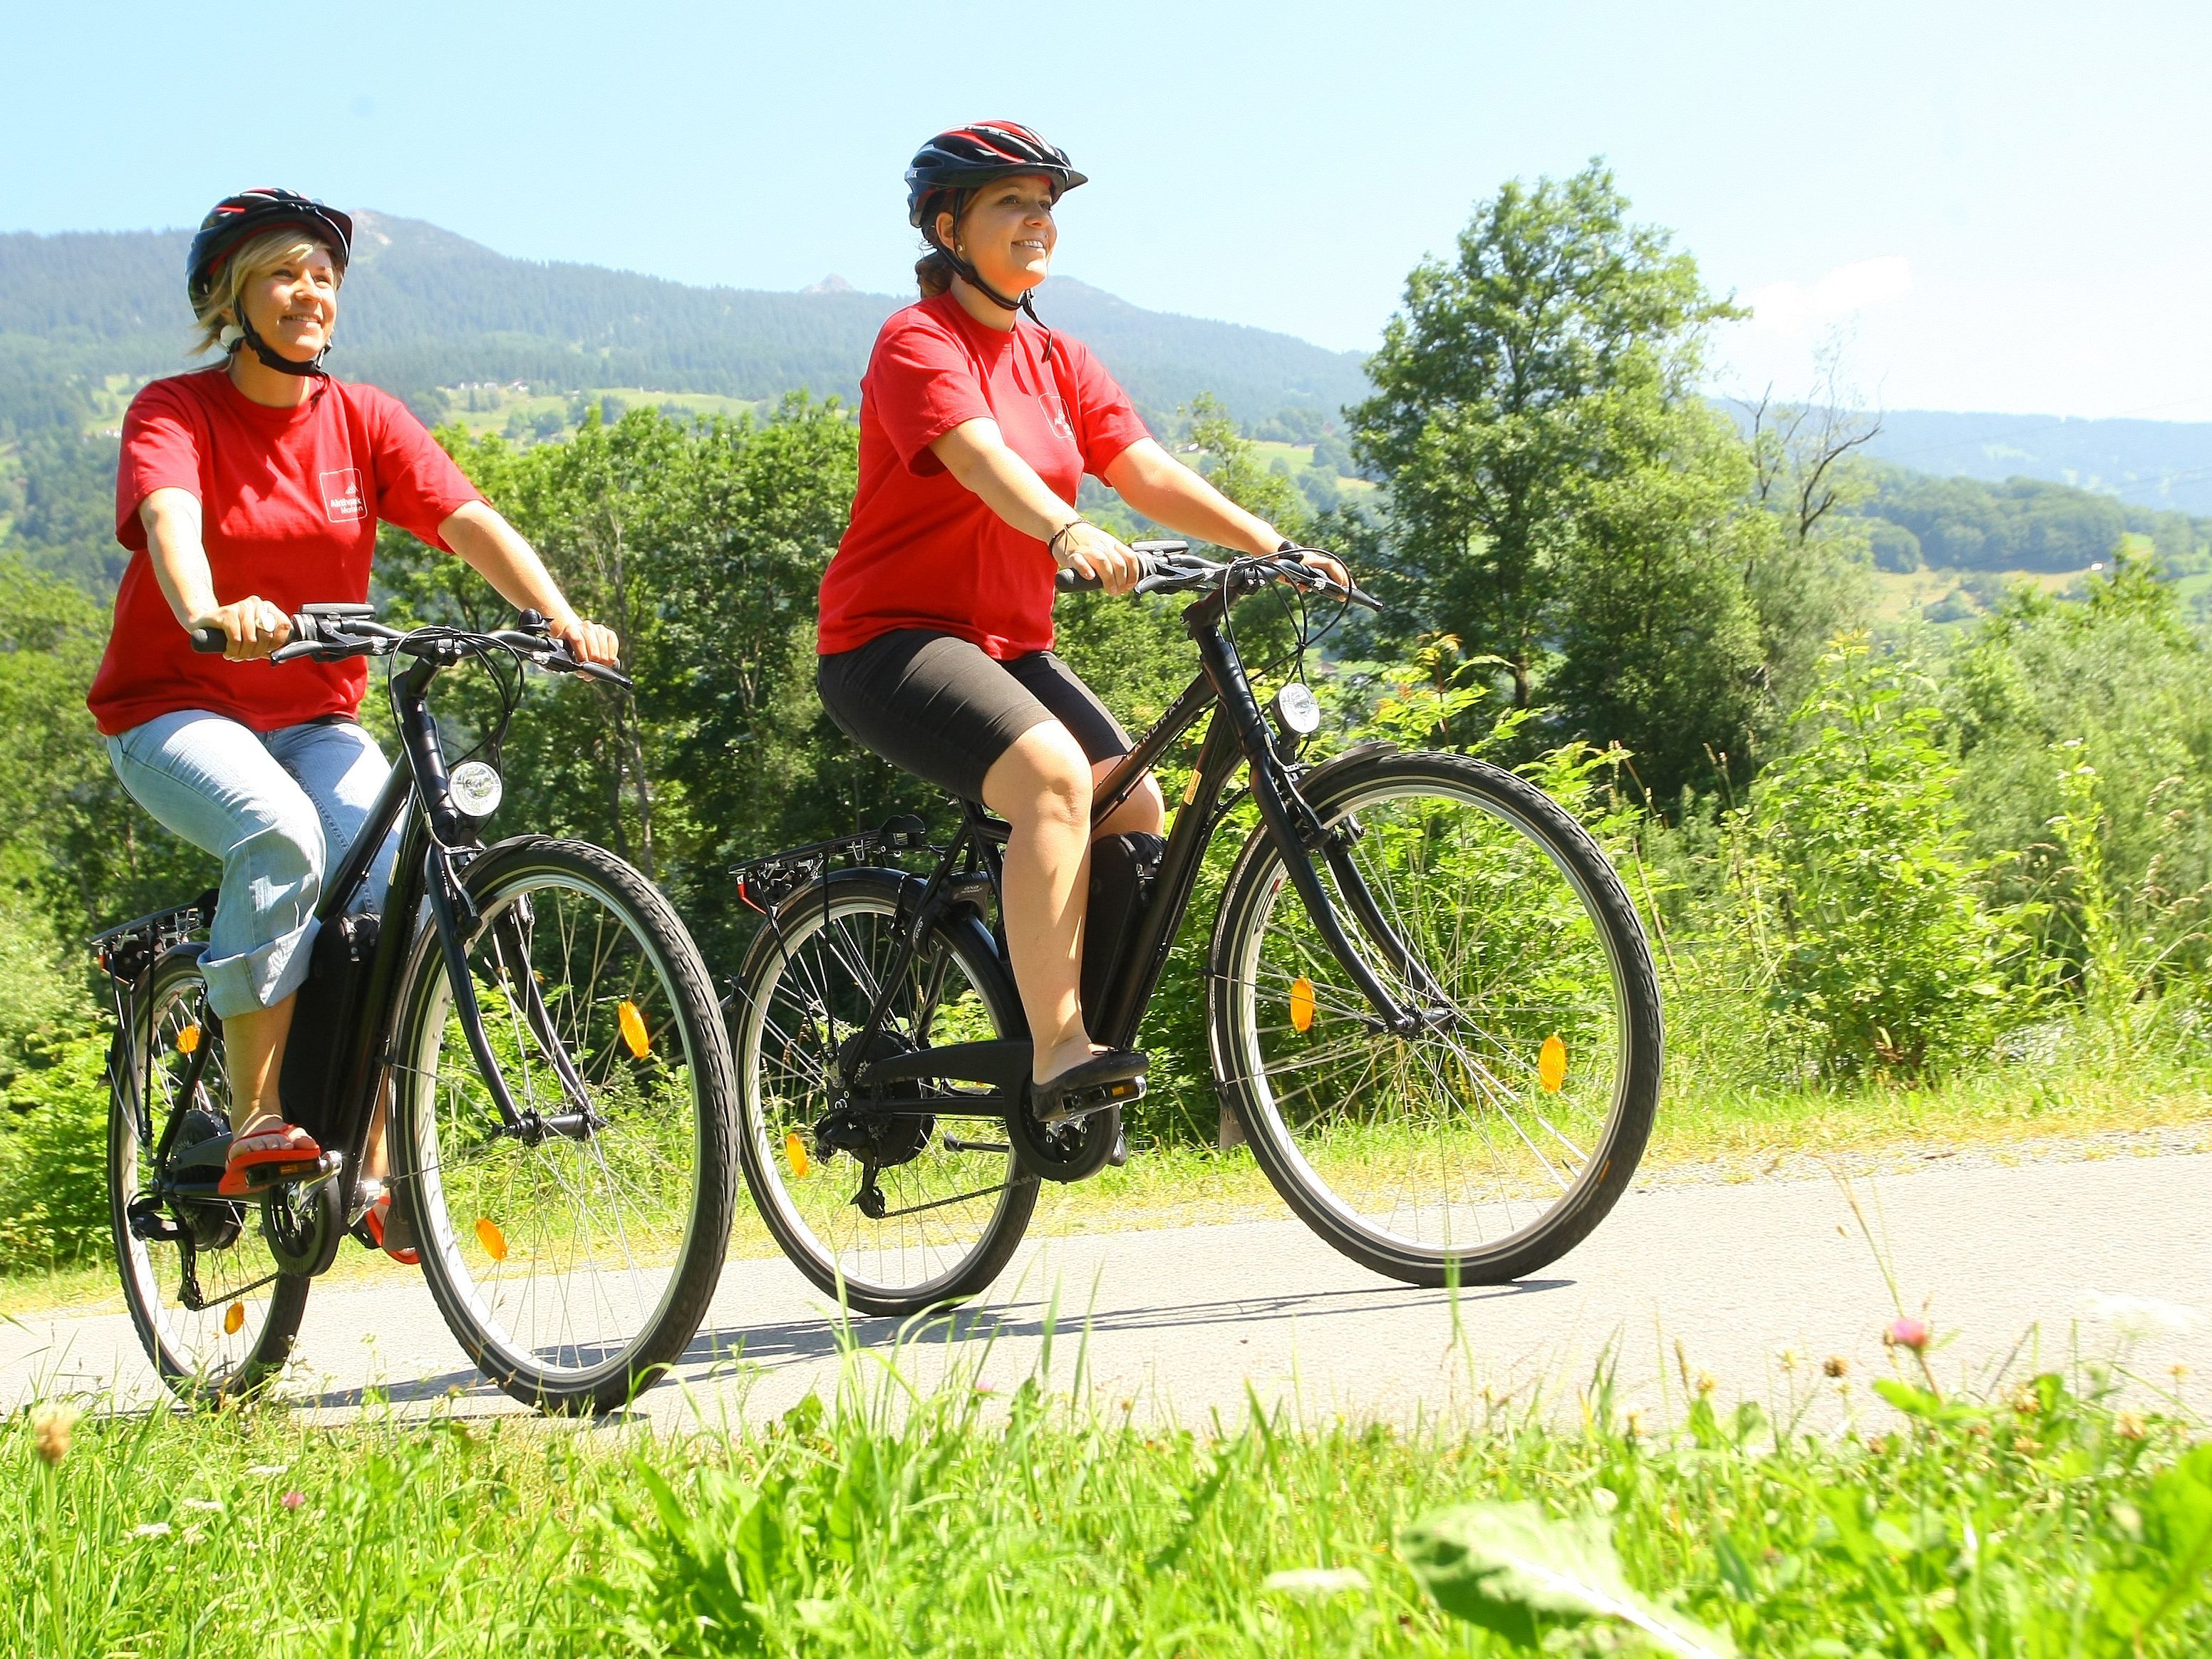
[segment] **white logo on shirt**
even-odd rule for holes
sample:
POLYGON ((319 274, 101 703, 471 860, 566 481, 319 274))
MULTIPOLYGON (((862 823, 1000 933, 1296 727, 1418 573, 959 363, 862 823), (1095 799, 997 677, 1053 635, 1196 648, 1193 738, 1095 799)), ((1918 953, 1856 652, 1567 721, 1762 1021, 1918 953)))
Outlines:
POLYGON ((335 523, 361 520, 367 516, 359 468, 346 468, 320 473, 319 479, 329 519, 335 523))
POLYGON ((1072 441, 1075 436, 1065 402, 1056 392, 1040 392, 1038 398, 1054 429, 1062 437, 1072 441))

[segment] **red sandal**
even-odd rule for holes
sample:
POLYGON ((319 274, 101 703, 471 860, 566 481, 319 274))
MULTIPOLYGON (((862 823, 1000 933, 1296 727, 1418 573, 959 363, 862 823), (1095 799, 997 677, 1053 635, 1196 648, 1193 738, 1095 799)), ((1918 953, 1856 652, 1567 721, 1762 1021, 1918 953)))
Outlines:
POLYGON ((227 1197, 246 1197, 271 1184, 318 1173, 323 1150, 311 1135, 295 1126, 282 1123, 274 1128, 258 1131, 233 1139, 225 1168, 216 1188, 218 1194, 227 1197))
POLYGON ((419 1265, 421 1258, 411 1235, 411 1228, 404 1216, 396 1216, 392 1194, 388 1188, 379 1192, 362 1215, 361 1223, 374 1247, 382 1249, 390 1258, 404 1265, 419 1265))

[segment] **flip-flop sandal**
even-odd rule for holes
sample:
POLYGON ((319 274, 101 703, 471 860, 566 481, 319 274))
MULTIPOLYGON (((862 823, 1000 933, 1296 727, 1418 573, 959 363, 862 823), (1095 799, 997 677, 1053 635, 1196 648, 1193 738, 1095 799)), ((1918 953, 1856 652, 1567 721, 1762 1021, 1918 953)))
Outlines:
POLYGON ((393 1194, 387 1188, 379 1192, 362 1215, 361 1224, 374 1248, 380 1249, 393 1260, 404 1265, 419 1265, 421 1258, 414 1239, 410 1221, 394 1207, 393 1194))
POLYGON ((246 1197, 271 1184, 313 1174, 319 1170, 322 1149, 313 1137, 299 1127, 289 1124, 233 1139, 224 1170, 216 1191, 224 1197, 246 1197))
POLYGON ((1150 1058, 1143 1052, 1115 1049, 1099 1053, 1041 1084, 1032 1084, 1031 1097, 1037 1119, 1047 1123, 1063 1121, 1074 1115, 1139 1099, 1144 1093, 1150 1058))

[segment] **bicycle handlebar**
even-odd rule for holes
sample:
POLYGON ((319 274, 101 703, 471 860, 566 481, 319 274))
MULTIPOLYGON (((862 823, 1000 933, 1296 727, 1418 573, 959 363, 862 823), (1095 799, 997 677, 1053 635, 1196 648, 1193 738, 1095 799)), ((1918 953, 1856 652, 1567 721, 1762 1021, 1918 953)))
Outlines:
MULTIPOLYGON (((1243 573, 1254 588, 1273 580, 1340 596, 1370 611, 1382 611, 1382 603, 1353 583, 1349 588, 1339 585, 1297 556, 1322 550, 1299 547, 1273 556, 1244 556, 1220 564, 1191 554, 1188 541, 1163 541, 1131 544, 1146 569, 1132 591, 1139 594, 1164 592, 1207 592, 1218 590, 1230 582, 1234 573, 1243 573)), ((1055 576, 1055 588, 1060 592, 1097 591, 1103 587, 1099 579, 1062 568, 1055 576)))
MULTIPOLYGON (((547 672, 574 673, 632 690, 633 681, 617 669, 575 658, 564 644, 531 627, 536 613, 526 613, 523 627, 483 633, 442 628, 409 633, 375 622, 368 605, 311 606, 290 618, 293 638, 269 655, 271 665, 307 659, 334 662, 353 657, 397 653, 423 657, 437 654, 459 641, 483 641, 518 653, 547 672)), ((214 654, 228 649, 228 637, 221 628, 206 626, 189 630, 191 647, 198 653, 214 654)))

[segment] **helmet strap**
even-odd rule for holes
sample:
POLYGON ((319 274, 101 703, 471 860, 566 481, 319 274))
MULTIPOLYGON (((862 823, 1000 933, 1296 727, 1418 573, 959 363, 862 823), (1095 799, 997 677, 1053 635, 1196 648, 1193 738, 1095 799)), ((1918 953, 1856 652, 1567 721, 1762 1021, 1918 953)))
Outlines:
POLYGON ((310 362, 301 363, 281 356, 265 343, 246 318, 242 304, 237 307, 236 319, 242 343, 250 348, 264 365, 276 371, 298 378, 327 378, 327 372, 321 364, 330 348, 327 343, 310 362))

